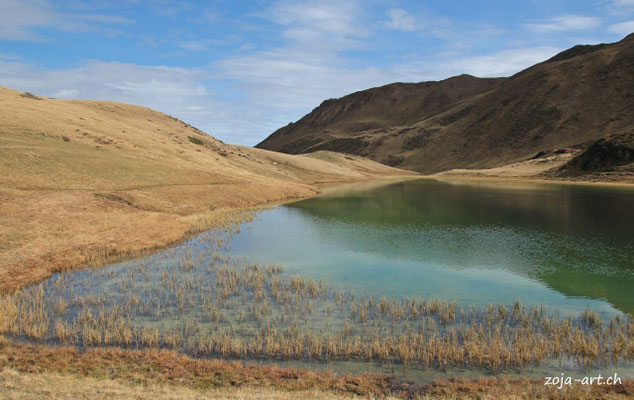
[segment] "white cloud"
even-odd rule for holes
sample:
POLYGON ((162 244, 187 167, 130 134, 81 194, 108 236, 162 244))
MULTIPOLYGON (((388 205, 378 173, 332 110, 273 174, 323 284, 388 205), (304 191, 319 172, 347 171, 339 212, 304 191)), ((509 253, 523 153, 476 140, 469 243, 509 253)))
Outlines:
POLYGON ((279 127, 298 119, 327 98, 343 96, 353 91, 391 82, 394 78, 394 73, 374 67, 351 67, 348 59, 343 56, 343 52, 360 47, 363 39, 372 33, 361 23, 363 12, 356 1, 342 0, 325 0, 290 1, 284 0, 274 4, 264 12, 257 15, 278 25, 281 29, 280 37, 286 40, 278 46, 264 50, 253 51, 250 47, 242 48, 242 52, 212 64, 213 78, 232 85, 228 96, 242 96, 243 102, 235 111, 236 121, 243 121, 240 130, 249 129, 252 138, 249 144, 254 144, 279 127), (252 121, 248 127, 244 121, 252 121))
POLYGON ((306 54, 285 55, 281 53, 258 54, 231 59, 213 66, 214 71, 209 69, 150 66, 113 62, 91 61, 77 69, 43 70, 18 60, 0 60, 0 81, 2 86, 55 98, 74 98, 115 101, 144 106, 170 114, 196 126, 226 142, 253 145, 278 128, 300 117, 326 98, 344 95, 353 90, 363 89, 377 82, 388 83, 391 77, 376 69, 346 70, 320 61, 318 55, 310 57, 306 54), (209 80, 218 79, 234 79, 232 88, 224 80, 222 93, 208 90, 209 80))
POLYGON ((254 44, 250 43, 244 43, 236 50, 239 52, 243 52, 252 50, 256 48, 256 47, 254 44))
POLYGON ((79 95, 79 90, 75 89, 62 89, 53 93, 52 96, 54 98, 66 99, 77 98, 79 95))
POLYGON ((479 77, 493 77, 510 76, 524 69, 551 57, 563 49, 552 47, 533 47, 531 48, 516 48, 479 56, 462 57, 458 56, 415 63, 396 68, 400 75, 411 81, 438 80, 461 74, 469 74, 479 77))
POLYGON ((622 20, 625 18, 632 18, 634 11, 634 0, 609 0, 604 8, 605 13, 612 18, 611 24, 615 22, 615 21, 622 20))
POLYGON ((252 99, 258 106, 266 106, 273 104, 280 109, 305 111, 328 98, 340 96, 376 85, 390 82, 395 75, 378 68, 369 67, 356 69, 346 67, 334 54, 328 57, 298 50, 279 49, 272 51, 254 53, 223 60, 216 64, 219 77, 234 81, 239 88, 248 92, 248 98, 252 99))
POLYGON ((240 93, 244 100, 228 105, 235 116, 227 126, 230 131, 244 135, 244 143, 253 145, 262 140, 269 134, 292 121, 296 121, 328 98, 340 97, 356 91, 400 80, 397 73, 375 67, 349 68, 332 60, 327 61, 304 53, 296 53, 291 55, 281 50, 277 52, 260 52, 220 61, 215 66, 215 74, 222 81, 233 82, 233 87, 228 90, 231 94, 240 93))
POLYGON ((547 60, 564 49, 546 46, 527 48, 511 49, 487 55, 462 58, 448 63, 454 73, 467 73, 481 77, 509 76, 526 68, 535 64, 547 60))
MULTIPOLYGON (((285 43, 266 51, 254 51, 248 46, 233 56, 214 63, 205 69, 142 66, 131 64, 90 61, 80 68, 54 71, 37 71, 34 67, 16 62, 0 63, 0 82, 9 87, 53 97, 67 98, 106 99, 142 105, 172 114, 204 129, 223 140, 233 143, 254 144, 279 127, 299 118, 326 98, 344 95, 352 91, 390 82, 394 76, 377 68, 350 68, 339 52, 359 46, 358 40, 367 36, 369 32, 359 21, 361 10, 356 1, 278 1, 260 15, 281 27, 281 37, 286 39, 285 43), (210 93, 204 87, 215 85, 209 81, 216 81, 222 93, 210 93)), ((208 42, 196 41, 173 43, 183 48, 193 51, 201 51, 208 42)))
POLYGON ((103 27, 103 25, 122 24, 131 22, 124 18, 110 15, 63 13, 54 11, 46 0, 39 1, 35 0, 2 0, 0 16, 0 40, 24 40, 39 41, 47 39, 38 33, 36 29, 51 28, 72 32, 83 32, 101 30, 110 35, 118 34, 119 31, 103 27))
POLYGON ((405 10, 401 9, 390 9, 387 13, 390 18, 390 21, 388 21, 387 26, 392 29, 406 31, 413 31, 417 30, 421 28, 421 26, 417 19, 405 10))
POLYGON ((17 61, 22 59, 19 55, 12 53, 0 53, 0 61, 17 61))
POLYGON ((284 1, 276 3, 269 11, 270 18, 277 23, 283 25, 300 25, 305 27, 309 26, 316 30, 326 32, 345 35, 354 34, 355 29, 353 24, 354 18, 357 12, 355 2, 344 1, 284 1))
POLYGON ((544 32, 569 31, 587 30, 595 28, 601 25, 601 20, 596 17, 592 17, 568 14, 566 15, 554 17, 545 23, 525 24, 525 26, 533 30, 544 32))
POLYGON ((220 116, 213 97, 201 82, 210 75, 205 70, 158 66, 146 66, 113 62, 91 61, 79 68, 55 70, 40 70, 32 65, 20 62, 0 62, 0 81, 2 85, 11 88, 57 98, 76 98, 100 100, 110 100, 145 106, 174 115, 195 124, 207 123, 220 116))
POLYGON ((180 41, 173 43, 178 47, 190 51, 198 52, 207 50, 211 46, 225 43, 221 40, 207 39, 202 39, 200 40, 180 41))
POLYGON ((203 51, 207 49, 207 48, 206 44, 200 41, 183 41, 177 43, 177 46, 190 51, 203 51))
MULTIPOLYGON (((612 25, 608 28, 608 32, 616 34, 623 36, 626 36, 634 32, 634 20, 630 21, 627 21, 619 23, 612 25)), ((632 0, 632 1, 634 5, 634 0, 632 0)))
POLYGON ((299 45, 314 48, 331 48, 343 49, 355 46, 355 39, 366 37, 371 33, 358 20, 361 10, 357 2, 353 0, 320 0, 290 1, 284 0, 276 3, 264 13, 261 16, 285 27, 281 35, 299 45))

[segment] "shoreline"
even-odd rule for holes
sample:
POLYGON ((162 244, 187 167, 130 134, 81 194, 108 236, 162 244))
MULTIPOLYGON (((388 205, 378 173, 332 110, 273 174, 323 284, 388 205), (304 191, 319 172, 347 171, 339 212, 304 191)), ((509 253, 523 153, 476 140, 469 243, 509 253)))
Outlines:
MULTIPOLYGON (((337 180, 319 181, 308 184, 315 189, 312 194, 304 196, 291 196, 280 199, 269 200, 251 205, 221 208, 212 211, 208 213, 196 213, 180 216, 182 218, 188 218, 204 217, 219 212, 248 212, 275 207, 279 205, 286 204, 336 192, 343 187, 357 186, 366 188, 383 186, 395 182, 422 179, 430 179, 442 181, 458 181, 473 180, 485 182, 500 182, 523 183, 575 185, 586 186, 609 187, 628 189, 634 189, 634 183, 623 182, 559 180, 537 177, 476 176, 465 174, 445 175, 439 174, 427 175, 400 175, 371 177, 361 180, 337 180)), ((148 256, 177 245, 206 230, 214 228, 212 224, 199 229, 188 229, 178 238, 158 245, 133 251, 125 251, 119 254, 111 254, 107 259, 97 262, 87 261, 83 263, 58 267, 45 277, 5 291, 0 292, 0 294, 11 292, 47 279, 55 273, 72 270, 99 268, 137 258, 148 256)))
MULTIPOLYGON (((15 285, 0 283, 0 295, 14 292, 28 286, 36 284, 50 278, 53 274, 70 270, 77 270, 99 268, 151 255, 182 243, 198 234, 215 227, 214 223, 205 223, 201 226, 194 226, 198 221, 186 222, 187 218, 195 220, 210 218, 223 213, 239 213, 256 211, 260 209, 268 209, 276 206, 306 199, 323 194, 328 188, 351 184, 385 180, 391 182, 403 179, 414 179, 418 176, 394 176, 369 176, 362 180, 332 180, 320 182, 314 182, 303 184, 312 189, 311 193, 306 195, 299 195, 291 194, 287 197, 275 199, 268 199, 254 204, 222 207, 207 212, 178 215, 162 212, 154 213, 175 219, 183 227, 177 237, 171 237, 167 240, 150 246, 133 250, 110 247, 107 254, 101 254, 101 249, 78 248, 86 258, 83 262, 58 265, 49 269, 47 274, 41 274, 35 279, 24 280, 15 285)), ((133 219, 135 215, 134 211, 145 212, 149 210, 133 209, 133 213, 129 217, 133 219)), ((54 193, 64 192, 64 190, 50 189, 49 192, 54 193)), ((230 218, 224 218, 223 222, 236 222, 230 218)), ((81 191, 89 194, 95 191, 86 189, 81 191)), ((43 265, 48 260, 44 259, 38 262, 43 265)), ((108 211, 104 209, 102 214, 107 215, 108 211)), ((170 228, 164 223, 166 229, 170 228)), ((11 191, 11 187, 6 190, 11 191)))
MULTIPOLYGON (((293 195, 283 198, 267 200, 256 204, 224 207, 201 213, 194 213, 180 216, 167 213, 158 214, 175 217, 183 224, 182 220, 208 217, 220 212, 247 212, 270 208, 280 205, 338 192, 343 187, 356 186, 360 188, 371 188, 385 185, 396 182, 420 179, 430 179, 442 181, 461 183, 488 182, 497 182, 571 185, 620 188, 630 190, 634 189, 634 183, 626 182, 587 181, 550 179, 532 176, 522 177, 493 176, 460 174, 448 174, 444 176, 442 172, 438 174, 426 175, 414 175, 368 176, 363 179, 351 179, 317 181, 306 184, 313 190, 310 194, 297 196, 293 195)), ((151 246, 133 250, 125 249, 109 248, 110 253, 104 256, 88 249, 79 249, 89 258, 97 258, 74 264, 58 265, 54 268, 49 270, 48 274, 40 276, 36 279, 26 281, 19 285, 0 285, 0 294, 9 293, 27 286, 38 283, 49 278, 55 273, 71 270, 98 268, 150 255, 177 245, 206 230, 213 229, 214 225, 210 224, 195 228, 189 224, 178 237, 151 246)), ((50 192, 58 193, 60 190, 51 189, 50 192)), ((85 190, 87 194, 93 191, 85 190)))
POLYGON ((616 187, 623 188, 634 189, 634 177, 632 181, 614 181, 588 180, 554 179, 538 176, 509 176, 487 175, 453 174, 445 174, 441 171, 440 173, 429 175, 421 175, 421 178, 425 178, 441 180, 472 180, 489 181, 512 182, 555 184, 590 186, 616 187))

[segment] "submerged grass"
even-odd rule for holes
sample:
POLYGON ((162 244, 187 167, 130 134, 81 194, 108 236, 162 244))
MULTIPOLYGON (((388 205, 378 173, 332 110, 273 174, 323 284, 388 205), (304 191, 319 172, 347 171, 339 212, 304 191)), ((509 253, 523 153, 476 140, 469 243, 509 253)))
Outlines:
POLYGON ((124 348, 173 349, 198 357, 320 361, 356 360, 398 364, 418 368, 476 367, 496 371, 536 366, 547 360, 564 366, 585 368, 629 364, 634 358, 634 318, 620 315, 607 320, 590 310, 576 317, 561 318, 537 306, 526 307, 519 300, 511 305, 497 304, 483 308, 463 307, 455 302, 413 297, 393 298, 366 296, 338 290, 321 281, 283 274, 280 266, 255 264, 230 257, 230 238, 241 229, 240 222, 252 216, 237 218, 226 218, 218 228, 192 239, 189 243, 142 260, 100 270, 58 274, 46 282, 0 297, 0 335, 37 343, 53 343, 83 347, 116 346, 124 348))

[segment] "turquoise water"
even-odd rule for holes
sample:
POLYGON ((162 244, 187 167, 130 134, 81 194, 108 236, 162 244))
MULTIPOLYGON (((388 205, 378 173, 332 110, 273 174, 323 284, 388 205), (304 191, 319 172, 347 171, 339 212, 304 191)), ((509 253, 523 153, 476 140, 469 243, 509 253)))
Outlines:
POLYGON ((349 185, 335 188, 318 197, 281 206, 261 212, 231 243, 231 254, 257 262, 281 264, 286 272, 324 280, 341 288, 372 295, 436 297, 457 300, 460 304, 478 306, 500 302, 508 304, 519 298, 526 304, 543 304, 557 309, 563 314, 576 313, 589 308, 608 314, 620 312, 634 313, 634 190, 626 188, 534 183, 446 181, 422 179, 392 183, 349 185))

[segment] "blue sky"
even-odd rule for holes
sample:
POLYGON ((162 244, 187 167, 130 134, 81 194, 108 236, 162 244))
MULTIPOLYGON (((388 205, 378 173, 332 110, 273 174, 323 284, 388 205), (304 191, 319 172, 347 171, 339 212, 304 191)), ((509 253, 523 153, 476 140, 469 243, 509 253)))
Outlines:
POLYGON ((228 143, 254 145, 276 129, 300 118, 327 98, 339 97, 352 92, 397 81, 440 80, 463 72, 479 76, 508 76, 574 45, 617 41, 634 31, 634 0, 563 1, 559 0, 507 1, 398 1, 394 0, 206 1, 137 0, 111 1, 0 0, 0 86, 61 98, 104 99, 142 105, 171 114, 228 143))

